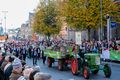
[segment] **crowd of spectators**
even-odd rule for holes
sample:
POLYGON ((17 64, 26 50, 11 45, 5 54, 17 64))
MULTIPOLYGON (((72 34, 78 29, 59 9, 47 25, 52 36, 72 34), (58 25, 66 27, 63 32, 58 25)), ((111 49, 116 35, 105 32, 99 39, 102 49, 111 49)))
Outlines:
MULTIPOLYGON (((42 58, 43 60, 43 64, 45 64, 46 58, 46 56, 44 56, 44 50, 49 47, 52 46, 56 47, 55 48, 55 51, 59 46, 59 48, 61 52, 65 52, 63 49, 65 49, 66 47, 67 46, 71 46, 72 48, 72 52, 74 53, 78 53, 80 56, 82 52, 86 53, 93 52, 102 53, 102 50, 109 49, 107 48, 112 48, 114 50, 120 50, 120 46, 119 45, 116 41, 112 41, 108 43, 107 41, 94 41, 96 40, 90 41, 82 41, 82 44, 80 45, 74 44, 76 43, 71 40, 72 41, 60 40, 52 40, 48 41, 42 41, 38 43, 39 42, 22 42, 4 43, 6 44, 2 47, 0 47, 0 80, 52 80, 52 76, 50 74, 46 73, 40 71, 40 67, 38 66, 37 65, 37 60, 42 58), (31 60, 32 57, 33 61, 33 66, 35 67, 30 67, 30 66, 26 64, 26 59, 27 55, 31 60), (60 48, 62 46, 66 46, 64 47, 65 48, 60 48), (2 51, 3 49, 1 48, 4 48, 4 52, 2 51), (43 46, 40 46, 41 45, 43 46)), ((66 48, 66 52, 67 52, 67 50, 66 48)))
POLYGON ((33 64, 33 66, 31 66, 27 65, 25 61, 26 61, 26 56, 28 55, 30 56, 28 57, 32 57, 35 59, 37 59, 35 58, 39 59, 38 54, 37 54, 37 57, 33 57, 34 56, 32 55, 36 56, 35 54, 35 50, 37 52, 37 47, 34 47, 33 52, 34 53, 30 55, 31 54, 26 54, 29 52, 29 48, 30 48, 32 44, 28 44, 28 42, 26 43, 27 42, 22 43, 24 42, 21 42, 17 43, 7 43, 2 47, 0 47, 0 80, 52 80, 52 76, 50 74, 46 73, 40 71, 40 67, 36 65, 34 65, 34 64, 38 64, 33 60, 34 61, 33 64), (3 48, 5 49, 2 49, 3 48))

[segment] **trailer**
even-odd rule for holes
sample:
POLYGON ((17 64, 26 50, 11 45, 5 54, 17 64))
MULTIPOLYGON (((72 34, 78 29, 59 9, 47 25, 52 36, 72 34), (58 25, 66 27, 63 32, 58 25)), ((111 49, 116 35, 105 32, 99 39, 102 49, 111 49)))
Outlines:
POLYGON ((72 64, 70 63, 76 59, 75 57, 79 58, 79 55, 77 55, 77 56, 72 53, 72 49, 69 47, 65 48, 65 46, 63 46, 65 50, 65 52, 64 53, 60 52, 60 49, 56 50, 52 48, 50 50, 50 48, 45 50, 44 53, 46 57, 47 55, 47 61, 48 67, 52 67, 52 64, 55 62, 57 62, 58 66, 57 64, 58 70, 65 70, 68 66, 68 64, 72 64), (68 52, 67 53, 67 51, 68 51, 68 52))

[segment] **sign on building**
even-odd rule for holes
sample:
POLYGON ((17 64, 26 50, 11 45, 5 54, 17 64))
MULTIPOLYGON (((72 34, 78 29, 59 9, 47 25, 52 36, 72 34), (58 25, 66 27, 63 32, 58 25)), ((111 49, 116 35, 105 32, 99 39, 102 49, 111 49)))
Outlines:
POLYGON ((76 32, 75 34, 75 38, 76 44, 80 45, 82 43, 81 38, 81 32, 76 32))
POLYGON ((113 28, 117 26, 117 23, 115 22, 111 22, 111 28, 113 28))

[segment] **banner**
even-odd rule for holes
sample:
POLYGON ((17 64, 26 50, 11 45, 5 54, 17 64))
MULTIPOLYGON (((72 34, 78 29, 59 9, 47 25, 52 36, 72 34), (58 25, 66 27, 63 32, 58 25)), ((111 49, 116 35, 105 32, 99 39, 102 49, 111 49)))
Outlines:
POLYGON ((110 60, 115 60, 120 61, 120 52, 115 50, 111 50, 110 53, 110 60))
POLYGON ((113 60, 120 61, 120 52, 116 50, 109 50, 111 51, 107 50, 103 50, 105 51, 102 51, 101 58, 113 60))
POLYGON ((108 59, 110 59, 110 51, 108 50, 103 50, 101 56, 101 58, 108 59))
POLYGON ((76 44, 80 45, 82 43, 81 40, 81 32, 76 32, 75 35, 76 40, 75 38, 76 44))
POLYGON ((34 41, 38 41, 39 38, 38 37, 35 33, 32 35, 32 40, 34 41))

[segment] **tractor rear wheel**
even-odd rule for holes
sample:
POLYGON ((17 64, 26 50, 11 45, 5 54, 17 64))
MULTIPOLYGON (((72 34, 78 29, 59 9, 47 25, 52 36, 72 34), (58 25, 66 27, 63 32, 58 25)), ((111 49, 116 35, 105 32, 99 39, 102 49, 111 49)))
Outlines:
POLYGON ((88 67, 85 66, 83 70, 83 75, 85 79, 89 79, 90 75, 90 71, 89 71, 88 67))
POLYGON ((71 64, 71 70, 73 75, 77 75, 78 73, 78 60, 76 59, 72 59, 71 64))

